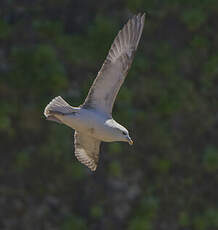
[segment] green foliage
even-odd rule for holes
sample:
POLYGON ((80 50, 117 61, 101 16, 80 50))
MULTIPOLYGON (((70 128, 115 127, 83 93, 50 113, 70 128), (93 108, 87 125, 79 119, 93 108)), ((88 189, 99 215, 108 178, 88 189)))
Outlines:
POLYGON ((183 12, 182 19, 186 24, 188 28, 188 29, 193 30, 197 29, 204 24, 207 19, 207 15, 204 9, 196 8, 191 8, 183 12))
POLYGON ((0 132, 4 132, 7 133, 8 136, 13 136, 14 134, 14 130, 12 126, 11 115, 11 114, 16 113, 16 106, 12 107, 9 103, 2 101, 0 103, 0 132))
POLYGON ((178 219, 180 226, 184 227, 188 227, 190 224, 190 218, 188 214, 184 211, 182 211, 179 215, 179 221, 178 219))
POLYGON ((62 35, 63 33, 63 26, 61 22, 59 21, 41 20, 34 20, 32 24, 33 28, 39 33, 39 36, 42 36, 45 40, 45 38, 53 40, 62 35))
POLYGON ((139 10, 143 7, 144 0, 143 2, 143 0, 139 0, 131 1, 133 0, 128 0, 127 3, 128 8, 134 11, 139 10))
POLYGON ((131 222, 129 226, 128 230, 152 230, 152 226, 148 220, 143 217, 135 217, 131 222))
POLYGON ((31 166, 31 161, 30 163, 31 156, 29 152, 27 151, 21 151, 23 152, 18 152, 17 155, 15 164, 15 168, 19 171, 21 172, 26 170, 24 169, 26 169, 31 166))
POLYGON ((203 158, 203 164, 205 168, 208 172, 216 172, 218 169, 218 151, 214 146, 210 146, 206 148, 203 158))
POLYGON ((194 227, 194 229, 204 230, 209 229, 216 229, 218 226, 218 210, 216 209, 212 209, 210 208, 207 210, 202 214, 195 217, 193 221, 194 227))
POLYGON ((9 132, 11 126, 11 122, 9 117, 7 116, 1 115, 0 118, 0 130, 3 131, 9 132))
POLYGON ((27 89, 40 94, 51 91, 51 92, 55 92, 57 89, 61 89, 67 86, 67 81, 64 69, 62 64, 58 60, 57 55, 55 49, 51 46, 46 44, 42 44, 34 47, 29 47, 26 49, 18 48, 14 48, 11 55, 10 59, 15 62, 13 70, 11 74, 11 84, 22 89, 27 89))
POLYGON ((114 161, 110 163, 109 167, 109 171, 110 175, 117 177, 120 177, 122 173, 122 169, 120 163, 115 161, 114 161))
POLYGON ((0 19, 0 39, 6 39, 10 36, 11 30, 12 29, 10 25, 4 21, 5 20, 0 19))
POLYGON ((159 172, 160 173, 165 173, 169 172, 170 169, 172 165, 173 164, 169 161, 171 160, 158 158, 156 160, 155 158, 153 162, 154 168, 156 168, 159 172))
POLYGON ((87 228, 87 227, 84 219, 77 216, 70 216, 67 218, 66 219, 61 227, 61 230, 73 230, 71 229, 86 230, 87 228))
POLYGON ((105 49, 109 49, 115 33, 118 29, 115 22, 111 24, 111 20, 107 19, 107 18, 100 15, 97 15, 93 24, 89 26, 85 35, 76 34, 72 36, 66 35, 58 36, 55 38, 55 42, 60 49, 63 50, 67 58, 74 64, 78 66, 83 66, 85 62, 87 67, 95 66, 100 59, 101 61, 106 57, 105 49))
POLYGON ((158 200, 154 197, 149 197, 149 196, 147 197, 142 199, 141 202, 136 210, 137 210, 135 215, 130 221, 128 226, 128 230, 149 230, 153 229, 153 225, 152 223, 154 219, 156 216, 156 214, 158 206, 158 200))
POLYGON ((118 154, 122 152, 122 145, 119 143, 111 143, 109 147, 109 152, 115 153, 118 154))
POLYGON ((209 57, 204 66, 203 73, 204 71, 204 74, 202 78, 202 83, 204 87, 204 89, 211 91, 216 83, 217 76, 218 70, 217 66, 218 56, 216 55, 209 57))
POLYGON ((104 15, 97 15, 95 19, 95 20, 94 24, 89 27, 88 32, 88 38, 86 42, 88 43, 89 51, 92 51, 92 55, 99 55, 94 57, 97 58, 98 58, 100 54, 105 54, 105 49, 109 49, 111 44, 118 29, 119 29, 115 20, 113 23, 113 19, 105 17, 104 15), (98 52, 94 52, 97 50, 98 50, 98 52))
POLYGON ((94 205, 91 209, 91 213, 92 217, 97 218, 98 219, 102 217, 104 213, 103 212, 102 206, 98 205, 94 205))
POLYGON ((0 219, 1 229, 82 229, 117 229, 140 230, 184 229, 203 230, 218 229, 218 213, 216 205, 217 195, 218 146, 217 115, 218 37, 217 26, 218 0, 169 0, 87 1, 83 2, 66 0, 49 0, 42 3, 34 1, 0 1, 0 132, 1 154, 0 168, 1 182, 0 189, 2 213, 0 219), (103 144, 98 167, 96 172, 91 172, 77 161, 74 155, 72 130, 59 124, 48 122, 44 119, 43 110, 53 97, 60 95, 71 104, 76 106, 82 103, 118 31, 131 15, 139 12, 146 12, 145 28, 131 68, 117 98, 112 116, 127 128, 134 143, 133 147, 121 142, 103 144))

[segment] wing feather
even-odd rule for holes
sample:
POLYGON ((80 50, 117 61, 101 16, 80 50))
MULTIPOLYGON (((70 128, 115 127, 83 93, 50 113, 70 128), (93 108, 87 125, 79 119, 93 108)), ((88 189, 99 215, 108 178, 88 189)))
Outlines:
POLYGON ((106 59, 95 80, 92 86, 89 91, 87 98, 82 106, 95 109, 111 114, 112 112, 113 106, 115 99, 131 65, 136 50, 143 30, 144 24, 145 15, 138 14, 128 21, 126 25, 120 30, 113 43, 110 49, 106 59))
POLYGON ((75 155, 78 160, 83 164, 85 165, 93 171, 95 171, 98 163, 99 157, 99 150, 101 141, 93 137, 87 135, 83 133, 76 131, 75 132, 74 137, 75 151, 75 155))

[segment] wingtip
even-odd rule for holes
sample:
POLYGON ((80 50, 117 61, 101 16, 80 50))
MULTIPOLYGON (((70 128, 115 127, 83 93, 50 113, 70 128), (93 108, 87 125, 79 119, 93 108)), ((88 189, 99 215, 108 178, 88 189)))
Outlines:
POLYGON ((88 166, 89 169, 93 172, 95 172, 97 167, 97 165, 93 166, 95 167, 90 167, 88 166))
POLYGON ((143 12, 139 12, 139 13, 133 16, 133 19, 135 17, 143 19, 145 19, 147 13, 145 12, 141 13, 143 12))
POLYGON ((145 11, 144 13, 139 13, 138 15, 141 19, 142 20, 144 21, 146 16, 146 15, 145 11))
POLYGON ((142 18, 144 21, 147 14, 145 12, 143 13, 141 18, 142 18))
POLYGON ((132 20, 132 22, 135 21, 140 21, 142 25, 144 25, 145 19, 147 14, 145 12, 143 13, 140 12, 140 13, 133 15, 133 17, 129 19, 128 23, 129 21, 129 24, 132 20))
POLYGON ((146 14, 146 13, 143 13, 141 17, 141 22, 144 27, 145 20, 146 14))

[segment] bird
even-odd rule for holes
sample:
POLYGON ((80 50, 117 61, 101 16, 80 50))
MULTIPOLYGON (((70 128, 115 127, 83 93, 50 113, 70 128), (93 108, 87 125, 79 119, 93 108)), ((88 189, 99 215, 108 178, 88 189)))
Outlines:
POLYGON ((55 97, 44 109, 44 114, 47 120, 54 121, 58 123, 63 124, 75 130, 74 136, 75 154, 76 158, 83 164, 87 166, 91 171, 95 171, 98 166, 100 146, 101 142, 109 142, 120 141, 127 142, 131 145, 134 144, 127 129, 113 119, 112 114, 113 107, 117 94, 127 75, 129 69, 131 65, 142 34, 145 18, 145 13, 139 13, 128 20, 128 21, 118 33, 112 44, 108 54, 89 91, 84 103, 78 107, 74 107, 70 105, 60 96, 55 97))

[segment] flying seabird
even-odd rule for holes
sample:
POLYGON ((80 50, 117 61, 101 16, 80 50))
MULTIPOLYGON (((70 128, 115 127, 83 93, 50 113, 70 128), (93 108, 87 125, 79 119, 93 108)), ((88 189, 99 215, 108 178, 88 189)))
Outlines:
POLYGON ((99 150, 101 141, 107 142, 120 141, 128 142, 131 146, 133 143, 127 129, 115 121, 112 117, 112 111, 115 99, 132 63, 144 26, 145 14, 138 14, 128 21, 126 25, 119 32, 115 39, 103 64, 95 79, 83 104, 78 107, 72 107, 60 96, 54 98, 46 107, 44 111, 44 114, 48 120, 51 120, 68 126, 75 130, 74 138, 75 150, 75 154, 78 160, 93 171, 95 171, 99 160, 99 150))

